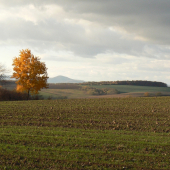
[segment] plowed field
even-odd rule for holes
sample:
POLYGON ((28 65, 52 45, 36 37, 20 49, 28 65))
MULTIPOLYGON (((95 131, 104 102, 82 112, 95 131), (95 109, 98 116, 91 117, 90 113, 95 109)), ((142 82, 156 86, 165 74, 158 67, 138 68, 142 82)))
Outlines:
POLYGON ((164 169, 170 169, 170 97, 143 98, 114 98, 92 99, 77 99, 55 100, 29 101, 0 102, 0 169, 77 169, 164 169))

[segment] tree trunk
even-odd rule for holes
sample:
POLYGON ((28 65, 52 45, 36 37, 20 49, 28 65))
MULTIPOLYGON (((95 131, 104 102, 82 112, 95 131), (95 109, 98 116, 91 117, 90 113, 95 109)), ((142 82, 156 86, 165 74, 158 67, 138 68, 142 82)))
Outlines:
POLYGON ((29 99, 29 97, 30 89, 28 89, 27 98, 28 101, 29 99))

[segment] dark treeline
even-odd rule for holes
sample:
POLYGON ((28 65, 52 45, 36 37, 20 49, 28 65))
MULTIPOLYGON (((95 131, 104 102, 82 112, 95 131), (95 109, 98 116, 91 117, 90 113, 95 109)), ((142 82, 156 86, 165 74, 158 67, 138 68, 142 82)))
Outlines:
MULTIPOLYGON (((92 82, 76 83, 49 83, 49 89, 78 89, 80 88, 79 85, 129 85, 146 86, 163 87, 168 87, 166 83, 153 81, 139 80, 133 80, 131 81, 126 80, 122 81, 108 81, 92 82)), ((16 85, 15 81, 6 81, 3 83, 4 87, 8 87, 8 86, 14 89, 16 88, 16 85)))
MULTIPOLYGON (((0 101, 15 101, 24 100, 28 100, 27 95, 27 93, 18 92, 15 90, 10 90, 2 88, 0 88, 0 101)), ((43 96, 36 94, 38 95, 34 95, 30 96, 32 95, 29 96, 29 100, 42 100, 44 99, 43 96)))
POLYGON ((79 83, 82 85, 132 85, 143 86, 147 86, 162 87, 167 87, 167 84, 162 82, 150 81, 134 80, 130 81, 127 80, 123 81, 107 81, 95 82, 91 82, 79 83))
POLYGON ((0 101, 10 101, 23 100, 27 100, 27 95, 28 94, 24 93, 17 92, 13 90, 9 90, 1 88, 0 89, 0 101))

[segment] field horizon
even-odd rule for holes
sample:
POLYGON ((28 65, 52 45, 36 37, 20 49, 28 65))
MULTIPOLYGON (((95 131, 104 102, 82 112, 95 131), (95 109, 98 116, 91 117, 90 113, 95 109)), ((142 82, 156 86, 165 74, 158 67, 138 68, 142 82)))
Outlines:
MULTIPOLYGON (((45 96, 43 97, 48 98, 48 96, 51 96, 51 98, 56 99, 58 98, 56 97, 79 98, 106 98, 129 97, 144 97, 145 95, 145 93, 149 93, 149 96, 157 96, 158 94, 162 96, 169 96, 170 94, 170 87, 158 87, 144 86, 126 85, 88 85, 88 87, 91 87, 99 89, 104 89, 106 88, 111 89, 115 89, 119 91, 120 93, 121 94, 103 95, 90 95, 83 91, 78 88, 72 89, 68 87, 68 90, 67 88, 63 89, 54 89, 54 87, 52 87, 48 89, 43 89, 40 91, 40 95, 45 96)), ((82 87, 83 85, 79 86, 82 87)))
MULTIPOLYGON (((50 83, 48 89, 41 89, 41 91, 39 91, 39 94, 45 99, 60 99, 67 98, 71 99, 76 98, 106 98, 129 97, 144 97, 146 92, 150 94, 147 96, 169 96, 170 94, 170 87, 156 87, 148 86, 128 85, 81 85, 78 83, 61 83, 53 84, 55 83, 50 83), (103 89, 114 89, 120 92, 118 93, 120 94, 115 94, 97 95, 92 95, 86 92, 87 91, 82 91, 81 88, 85 86, 90 87, 90 88, 103 89)), ((13 82, 5 85, 2 87, 12 90, 16 88, 16 85, 14 81, 13 82)))

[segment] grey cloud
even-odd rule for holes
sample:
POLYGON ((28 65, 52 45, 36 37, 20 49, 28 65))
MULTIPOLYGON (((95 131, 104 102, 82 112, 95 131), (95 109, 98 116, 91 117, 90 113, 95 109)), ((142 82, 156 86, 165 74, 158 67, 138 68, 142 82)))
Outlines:
POLYGON ((67 0, 65 1, 58 1, 65 9, 73 13, 77 13, 83 17, 89 20, 93 21, 97 21, 101 24, 104 24, 108 26, 116 25, 120 26, 131 33, 142 36, 153 42, 165 44, 167 43, 170 44, 169 30, 170 26, 170 14, 169 10, 170 8, 170 4, 169 0, 151 0, 147 1, 135 0, 130 0, 126 1, 120 0, 119 1, 115 0, 101 1, 103 0, 95 1, 89 1, 67 0))
POLYGON ((0 0, 0 4, 2 4, 4 6, 9 7, 24 6, 31 4, 38 6, 40 6, 48 4, 56 4, 57 1, 55 0, 47 0, 49 1, 43 0, 36 0, 32 1, 28 0, 8 0, 10 1, 4 0, 0 0))
MULTIPOLYGON (((53 46, 57 42, 65 44, 69 46, 69 44, 79 44, 85 41, 84 36, 83 38, 84 31, 81 27, 74 25, 68 25, 64 23, 60 23, 54 20, 48 20, 44 22, 41 22, 36 25, 32 22, 30 21, 26 21, 22 19, 15 19, 17 20, 13 20, 4 22, 5 21, 0 22, 0 25, 3 25, 3 27, 0 27, 0 35, 1 41, 11 40, 20 41, 20 40, 32 43, 32 41, 37 41, 37 43, 41 42, 44 43, 48 43, 54 42, 53 46), (75 35, 76 32, 76 37, 75 35)), ((36 44, 40 47, 41 44, 36 44)))
POLYGON ((0 33, 1 40, 14 40, 19 43, 33 44, 41 49, 48 48, 55 50, 59 50, 71 51, 75 54, 84 57, 94 57, 95 55, 109 51, 118 53, 138 56, 155 57, 163 57, 169 59, 168 54, 170 50, 163 47, 161 49, 158 45, 170 45, 170 39, 169 31, 170 25, 170 4, 169 0, 151 0, 147 1, 135 0, 130 0, 126 1, 120 0, 109 0, 105 1, 101 0, 61 0, 36 0, 31 2, 27 0, 9 0, 11 1, 0 0, 0 3, 7 7, 24 6, 29 4, 33 4, 38 8, 50 4, 57 4, 64 8, 68 18, 84 19, 98 23, 100 30, 94 29, 91 25, 91 34, 87 35, 84 27, 77 24, 73 24, 59 21, 53 18, 43 19, 37 22, 37 26, 32 22, 19 19, 10 18, 6 21, 1 21, 0 33), (134 36, 140 36, 146 38, 150 43, 145 41, 135 40, 132 38, 122 37, 121 33, 112 32, 106 29, 111 26, 118 26, 124 29, 134 36))
MULTIPOLYGON (((103 30, 99 32, 95 32, 95 29, 90 36, 86 35, 84 28, 79 26, 80 25, 75 25, 58 22, 55 20, 48 20, 43 22, 39 22, 36 26, 32 21, 26 21, 22 19, 14 19, 9 22, 8 21, 4 22, 0 22, 0 24, 4 26, 0 28, 0 35, 1 41, 11 40, 15 40, 16 43, 22 43, 30 45, 33 43, 38 47, 44 48, 44 43, 47 48, 52 48, 57 49, 58 43, 61 43, 63 46, 63 50, 71 51, 80 56, 89 57, 95 56, 100 53, 103 53, 108 50, 112 50, 116 52, 120 52, 123 50, 128 53, 132 47, 128 46, 133 43, 128 43, 122 44, 127 40, 121 40, 120 35, 116 35, 108 31, 103 30)), ((135 43, 133 47, 135 47, 135 43)))
POLYGON ((58 22, 52 19, 50 20, 45 20, 40 22, 36 25, 30 21, 26 21, 22 19, 16 19, 9 22, 8 21, 4 22, 0 22, 0 24, 4 26, 0 28, 0 35, 1 41, 11 40, 15 40, 15 43, 22 43, 29 46, 34 45, 34 47, 38 48, 45 50, 53 49, 54 50, 60 50, 71 51, 75 54, 79 56, 86 57, 93 57, 98 54, 107 52, 108 51, 117 53, 121 53, 138 56, 159 57, 164 53, 164 55, 169 53, 170 49, 160 48, 154 45, 148 45, 147 51, 145 49, 146 43, 136 40, 132 40, 126 37, 122 38, 122 35, 111 31, 107 29, 100 29, 99 31, 92 29, 90 35, 86 35, 84 28, 80 26, 66 23, 58 22))

